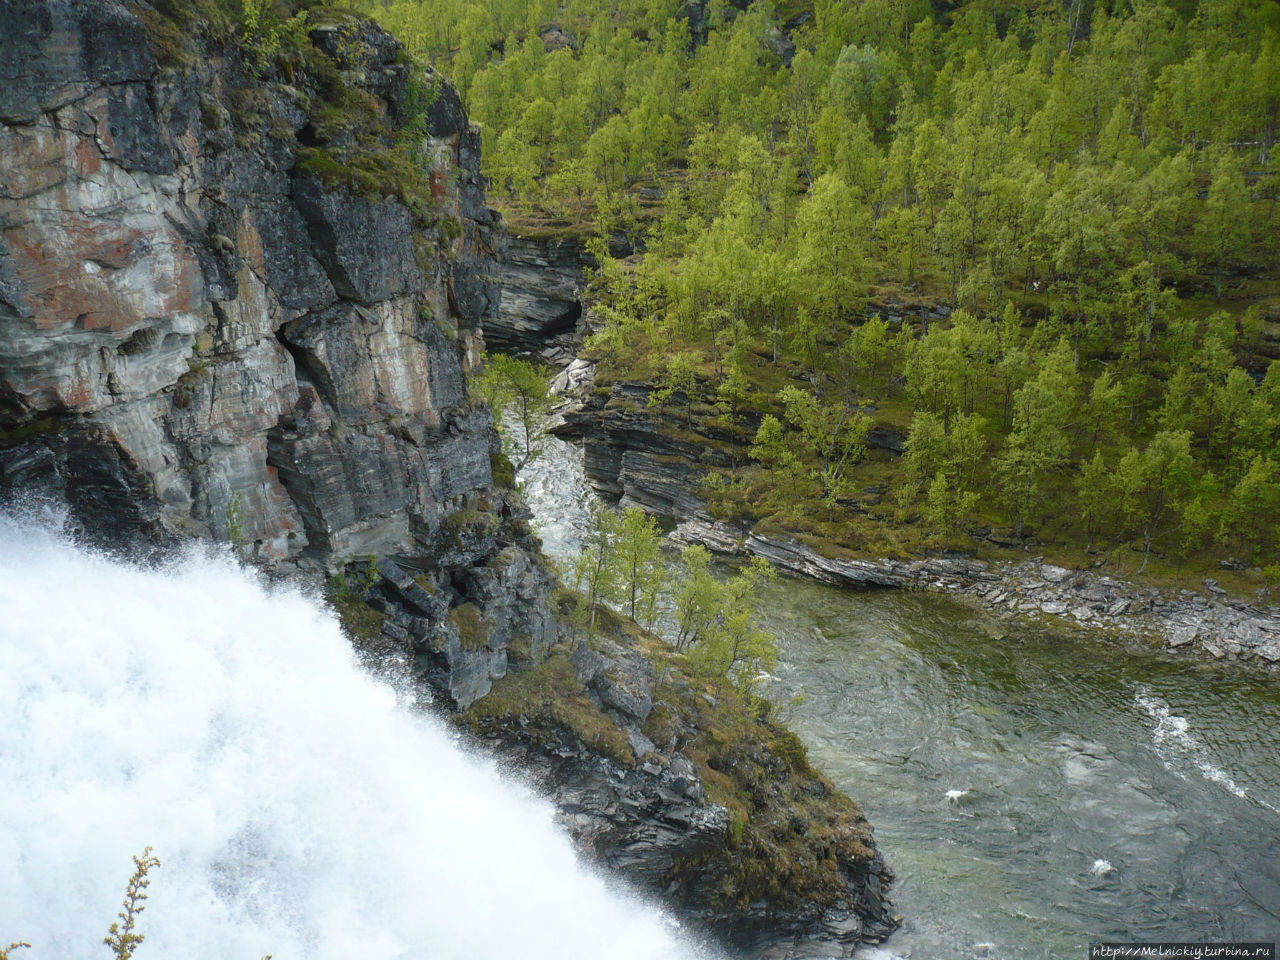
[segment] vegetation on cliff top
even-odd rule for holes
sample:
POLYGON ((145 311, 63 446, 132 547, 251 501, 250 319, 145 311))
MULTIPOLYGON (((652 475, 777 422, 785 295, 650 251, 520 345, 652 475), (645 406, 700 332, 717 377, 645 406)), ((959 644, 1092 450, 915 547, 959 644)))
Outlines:
MULTIPOLYGON (((262 134, 258 127, 292 140, 295 132, 263 123, 271 112, 269 100, 272 91, 297 104, 309 118, 297 150, 297 168, 331 186, 341 186, 374 202, 389 197, 403 201, 424 223, 439 220, 433 178, 440 180, 439 158, 423 147, 427 113, 439 96, 443 78, 402 50, 399 65, 405 68, 405 81, 390 110, 365 87, 366 72, 380 67, 367 35, 367 18, 348 7, 321 0, 130 0, 130 4, 145 26, 154 56, 161 67, 192 71, 209 52, 229 54, 240 61, 244 74, 241 87, 225 91, 230 117, 241 133, 242 142, 262 134)), ((211 88, 202 107, 207 122, 220 123, 208 99, 219 94, 211 88)))
MULTIPOLYGON (((695 764, 709 801, 726 806, 730 819, 725 848, 673 865, 668 881, 694 874, 714 862, 721 878, 712 898, 724 909, 740 909, 762 900, 781 910, 799 908, 815 914, 848 894, 842 865, 872 858, 871 829, 858 807, 811 766, 799 738, 771 718, 769 705, 722 677, 710 678, 687 657, 625 617, 602 607, 591 645, 606 651, 614 644, 642 651, 655 667, 654 707, 645 724, 644 733, 656 744, 680 743, 682 752, 695 764)), ((520 730, 520 735, 553 751, 566 735, 618 763, 631 767, 646 759, 635 756, 627 736, 591 698, 573 665, 569 645, 556 646, 545 661, 496 680, 492 692, 459 715, 459 721, 480 737, 520 730)), ((560 598, 567 613, 577 601, 567 591, 560 598)))
POLYGON ((1127 572, 1209 571, 1236 588, 1261 586, 1261 573, 1215 571, 1268 563, 1280 540, 1280 297, 1276 267, 1280 250, 1280 7, 1255 0, 1090 0, 1067 4, 870 2, 683 6, 662 0, 621 4, 451 0, 428 8, 409 0, 380 0, 369 7, 416 50, 453 72, 485 134, 487 170, 515 218, 584 223, 644 239, 644 258, 603 264, 595 280, 603 329, 593 343, 605 379, 656 375, 680 361, 686 426, 693 408, 752 428, 733 453, 756 462, 722 477, 714 501, 720 511, 855 551, 877 546, 981 549, 1036 541, 1064 554, 1100 549, 1127 572), (863 442, 875 427, 906 437, 907 456, 891 458, 863 442))

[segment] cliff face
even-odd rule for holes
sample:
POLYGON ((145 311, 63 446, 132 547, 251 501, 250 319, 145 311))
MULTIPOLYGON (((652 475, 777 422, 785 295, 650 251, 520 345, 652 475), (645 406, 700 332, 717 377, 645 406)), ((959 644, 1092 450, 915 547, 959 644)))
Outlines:
POLYGON ((409 61, 396 41, 368 21, 321 9, 291 23, 234 25, 220 0, 0 0, 0 498, 43 494, 66 503, 86 535, 115 545, 199 536, 228 542, 263 566, 338 571, 332 597, 362 649, 405 667, 479 736, 518 760, 549 791, 581 846, 719 932, 766 943, 815 932, 837 952, 888 930, 879 893, 884 874, 863 817, 798 760, 781 730, 746 717, 729 735, 703 707, 663 708, 663 676, 626 642, 606 654, 581 650, 571 663, 550 597, 551 583, 486 410, 468 400, 464 375, 481 350, 480 320, 500 316, 573 326, 580 260, 542 277, 536 249, 498 265, 504 243, 499 218, 485 205, 477 137, 449 83, 409 61), (790 808, 812 796, 819 839, 791 828, 790 808), (739 861, 752 866, 727 896, 720 875, 739 861), (810 897, 807 877, 822 863, 822 898, 810 897), (514 293, 502 302, 494 275, 512 277, 514 293), (703 753, 681 754, 681 743, 699 737, 703 753), (744 836, 756 844, 750 858, 738 855, 744 836))
POLYGON ((0 490, 46 490, 62 496, 92 529, 124 534, 197 534, 242 542, 245 552, 270 562, 310 555, 334 562, 360 554, 420 551, 439 537, 442 521, 491 483, 492 434, 487 413, 468 404, 463 367, 476 354, 476 323, 497 298, 485 276, 495 214, 486 208, 478 169, 479 145, 452 87, 429 74, 416 140, 399 151, 431 187, 425 200, 364 187, 357 158, 361 137, 394 141, 409 112, 414 70, 394 39, 359 21, 311 22, 297 69, 269 66, 263 79, 235 45, 209 32, 179 67, 157 64, 157 31, 166 17, 142 3, 4 0, 0 10, 0 201, 0 490), (368 130, 351 130, 331 118, 356 103, 366 113, 368 130))
POLYGON ((577 329, 582 311, 580 299, 584 285, 584 270, 592 263, 575 240, 510 236, 497 269, 501 292, 496 313, 485 325, 487 341, 494 347, 510 351, 534 349, 566 362, 576 353, 577 329))

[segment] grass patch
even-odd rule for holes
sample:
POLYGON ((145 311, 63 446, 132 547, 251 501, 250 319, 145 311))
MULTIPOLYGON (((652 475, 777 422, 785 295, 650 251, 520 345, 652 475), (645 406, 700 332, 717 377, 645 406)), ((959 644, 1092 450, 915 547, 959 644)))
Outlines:
POLYGON ((456 629, 462 649, 470 651, 482 650, 488 643, 492 634, 492 625, 475 602, 467 601, 450 610, 447 619, 456 629))
POLYGON ((494 683, 490 693, 457 716, 459 721, 479 736, 507 734, 518 730, 542 749, 554 748, 564 733, 569 733, 590 749, 619 763, 630 765, 634 759, 627 736, 589 698, 570 660, 567 646, 560 645, 540 664, 508 675, 494 683))
POLYGON ((386 615, 374 609, 356 595, 353 594, 331 598, 331 602, 344 630, 356 644, 369 644, 379 639, 386 615))
POLYGON ((516 486, 516 469, 511 460, 501 450, 491 454, 490 460, 492 481, 495 487, 504 490, 514 490, 516 486))

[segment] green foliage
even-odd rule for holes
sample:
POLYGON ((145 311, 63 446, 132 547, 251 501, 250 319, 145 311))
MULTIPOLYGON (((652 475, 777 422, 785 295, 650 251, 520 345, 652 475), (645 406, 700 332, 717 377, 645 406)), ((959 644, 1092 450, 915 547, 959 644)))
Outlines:
POLYGON ((1149 557, 1152 544, 1157 537, 1178 528, 1180 515, 1190 500, 1196 481, 1195 466, 1190 447, 1191 435, 1186 431, 1163 431, 1155 436, 1143 450, 1132 449, 1121 459, 1116 472, 1116 485, 1120 495, 1125 526, 1141 535, 1145 553, 1149 557))
POLYGON ((499 451, 492 454, 490 459, 491 473, 494 485, 500 489, 513 491, 516 487, 516 470, 515 466, 505 452, 499 451))
POLYGON ((694 355, 687 351, 681 351, 668 359, 664 368, 657 379, 655 388, 650 394, 648 403, 651 407, 678 402, 684 405, 687 410, 693 400, 697 385, 694 355))
POLYGON ((375 558, 370 556, 362 567, 356 563, 347 564, 338 573, 331 577, 329 582, 330 596, 335 602, 345 602, 351 600, 364 600, 368 594, 381 580, 381 576, 377 569, 375 558))
POLYGON ((618 566, 623 607, 629 616, 647 629, 652 629, 658 599, 666 587, 667 569, 662 552, 663 536, 654 517, 647 515, 640 507, 631 507, 624 510, 619 523, 613 528, 616 539, 615 559, 618 566))
POLYGON ((794 430, 792 437, 797 462, 816 458, 820 464, 811 471, 820 483, 824 499, 831 499, 843 494, 846 469, 859 461, 865 452, 865 440, 871 428, 871 420, 865 413, 851 408, 847 400, 837 403, 820 398, 812 392, 788 385, 778 395, 784 406, 786 420, 794 430))
MULTIPOLYGON (((310 12, 303 10, 283 21, 276 16, 272 0, 241 0, 240 22, 244 44, 256 69, 261 73, 286 51, 292 50, 310 42, 306 37, 310 12)), ((293 61, 289 59, 287 72, 291 75, 293 61)))
POLYGON ((530 361, 501 354, 486 354, 481 369, 470 377, 470 386, 474 394, 482 398, 494 413, 496 425, 503 439, 506 454, 514 464, 514 470, 518 471, 541 452, 540 441, 546 434, 551 406, 548 377, 545 368, 530 361))
POLYGON ((696 432, 711 401, 725 420, 757 423, 749 466, 724 487, 739 492, 741 514, 855 549, 868 546, 867 526, 896 518, 862 491, 887 485, 901 517, 923 519, 906 537, 955 539, 982 527, 1064 544, 1140 542, 1144 553, 1263 552, 1274 542, 1272 529, 1238 519, 1258 481, 1256 458, 1273 459, 1280 432, 1280 375, 1262 359, 1280 258, 1280 154, 1280 21, 1270 5, 1201 0, 1108 6, 1069 4, 1016 11, 1006 5, 819 1, 803 27, 786 27, 791 7, 713 8, 699 37, 669 3, 570 2, 362 0, 375 15, 456 79, 482 131, 495 196, 518 217, 598 237, 592 292, 604 327, 590 339, 603 379, 658 374, 653 404, 672 409, 684 432, 696 432), (1113 476, 1130 452, 1186 431, 1193 483, 1155 525, 1139 519, 1151 497, 1121 495, 1113 476), (904 460, 892 462, 865 443, 872 426, 911 431, 904 460), (645 257, 623 263, 606 256, 603 239, 616 229, 643 236, 645 257), (797 51, 788 65, 775 52, 777 36, 789 35, 797 51))
POLYGON ((381 628, 385 615, 366 604, 370 591, 382 580, 374 559, 371 555, 363 564, 353 562, 346 565, 328 581, 328 597, 344 628, 353 639, 364 642, 372 642, 380 636, 381 628))
POLYGON ((447 619, 456 629, 462 649, 473 651, 483 649, 489 641, 492 631, 492 626, 478 605, 470 600, 455 607, 449 611, 447 619))
POLYGON ((586 641, 590 642, 594 632, 599 611, 607 605, 619 602, 621 595, 617 547, 620 522, 617 513, 602 507, 596 507, 584 539, 581 551, 572 563, 572 582, 577 595, 572 621, 576 638, 577 630, 585 628, 586 641))
POLYGON ((407 81, 402 104, 402 118, 398 136, 403 141, 416 141, 428 136, 428 121, 430 109, 439 98, 443 87, 443 78, 432 70, 429 74, 416 70, 411 72, 407 81))
POLYGON ((768 562, 755 557, 731 578, 718 577, 711 570, 709 552, 699 544, 684 548, 681 557, 681 571, 673 596, 677 627, 676 649, 687 650, 691 665, 697 675, 716 680, 731 680, 740 690, 751 693, 764 673, 777 664, 778 646, 777 639, 759 626, 759 592, 762 585, 775 579, 776 574, 768 562))
POLYGON ((523 734, 546 743, 557 743, 567 729, 591 749, 619 763, 629 764, 634 758, 627 736, 590 698, 574 668, 566 645, 556 645, 545 660, 526 669, 509 671, 505 678, 496 682, 491 692, 478 700, 459 716, 459 720, 473 731, 482 732, 504 723, 519 723, 523 734))

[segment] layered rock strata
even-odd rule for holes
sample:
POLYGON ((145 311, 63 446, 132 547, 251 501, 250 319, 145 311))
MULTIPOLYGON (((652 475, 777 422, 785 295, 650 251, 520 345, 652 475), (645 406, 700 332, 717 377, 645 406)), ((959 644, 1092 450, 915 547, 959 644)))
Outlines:
POLYGON ((478 322, 497 307, 490 252, 500 243, 500 220, 485 204, 478 139, 452 86, 410 61, 396 40, 365 20, 313 14, 298 47, 265 62, 214 21, 199 21, 183 47, 166 32, 178 25, 146 4, 53 0, 32 4, 0 4, 0 366, 0 497, 47 495, 66 503, 85 534, 113 545, 197 536, 227 541, 260 565, 335 571, 356 557, 402 555, 441 585, 430 608, 413 611, 423 667, 457 704, 469 704, 506 671, 506 648, 520 636, 537 648, 555 635, 546 600, 550 585, 521 509, 492 484, 497 442, 489 412, 468 400, 464 372, 481 347, 478 322), (481 644, 460 643, 456 621, 480 605, 493 625, 481 644))
MULTIPOLYGON (((477 130, 468 123, 455 90, 369 21, 319 9, 268 39, 236 24, 215 0, 0 0, 0 499, 37 495, 62 500, 86 536, 115 546, 202 537, 227 542, 264 569, 333 574, 332 596, 364 650, 406 666, 446 711, 464 711, 479 737, 515 758, 552 796, 581 846, 719 933, 764 944, 801 936, 837 955, 890 929, 880 891, 887 878, 862 815, 809 768, 795 738, 774 726, 747 726, 703 756, 686 745, 719 729, 715 711, 674 711, 659 662, 622 641, 570 654, 549 596, 553 581, 510 482, 488 411, 467 398, 466 373, 481 351, 480 320, 505 312, 496 277, 504 241, 498 217, 485 206, 477 130), (750 897, 739 903, 717 896, 746 836, 758 843, 750 897), (568 665, 568 685, 535 699, 539 679, 568 665), (790 810, 803 805, 820 834, 797 833, 790 810), (811 892, 799 864, 821 867, 823 886, 811 892)), ((546 323, 571 324, 577 288, 527 257, 522 281, 566 305, 546 323)), ((505 315, 537 313, 532 302, 507 299, 505 315)))
MULTIPOLYGON (((907 559, 832 557, 801 541, 714 520, 698 490, 709 469, 728 467, 743 458, 756 423, 716 426, 704 415, 679 417, 686 401, 678 396, 662 410, 649 407, 652 384, 622 381, 604 389, 579 384, 576 398, 565 405, 557 434, 583 442, 585 475, 596 491, 625 505, 635 504, 679 522, 670 539, 677 546, 699 543, 720 554, 762 556, 782 571, 840 587, 865 588, 933 589, 967 597, 1002 615, 1066 620, 1072 624, 1154 642, 1168 649, 1220 661, 1238 661, 1268 672, 1280 672, 1280 608, 1228 598, 1215 581, 1205 581, 1205 594, 1140 586, 1091 570, 1070 570, 1037 561, 1021 563, 986 562, 970 557, 919 557, 907 559)), ((869 435, 868 445, 892 455, 902 452, 903 435, 881 428, 869 435)))
POLYGON ((344 132, 320 133, 331 100, 356 100, 393 132, 413 70, 396 42, 378 30, 341 21, 312 28, 310 57, 331 47, 333 76, 317 76, 300 66, 291 79, 259 80, 234 42, 209 39, 187 70, 158 65, 141 4, 49 2, 0 4, 0 33, 7 37, 0 70, 0 274, 0 490, 54 490, 91 528, 116 534, 192 534, 239 541, 247 554, 272 563, 310 555, 334 562, 364 553, 412 552, 431 539, 469 492, 489 487, 493 436, 487 415, 467 402, 463 368, 479 320, 497 297, 484 275, 496 216, 485 207, 478 169, 478 141, 451 87, 441 82, 412 155, 439 189, 428 209, 411 210, 404 198, 366 190, 344 176, 344 132), (309 162, 320 151, 337 171, 309 162))
POLYGON ((811 767, 797 737, 761 715, 760 705, 729 687, 693 675, 660 641, 607 614, 595 635, 558 646, 549 658, 496 684, 493 693, 460 716, 463 725, 555 800, 559 819, 590 857, 658 895, 697 930, 712 932, 748 956, 847 957, 858 943, 882 941, 897 926, 884 892, 892 877, 873 844, 871 828, 860 810, 811 767))

